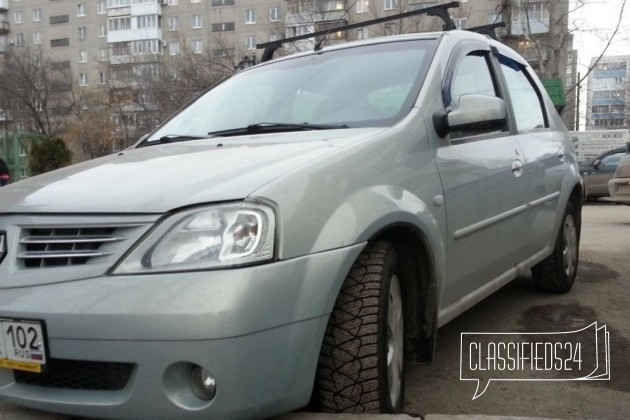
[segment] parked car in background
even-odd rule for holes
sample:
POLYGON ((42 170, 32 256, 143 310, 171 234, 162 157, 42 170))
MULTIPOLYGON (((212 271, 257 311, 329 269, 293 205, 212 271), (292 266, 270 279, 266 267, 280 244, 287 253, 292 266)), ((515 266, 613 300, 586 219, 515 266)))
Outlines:
POLYGON ((577 273, 583 190, 571 138, 539 79, 524 59, 508 47, 479 34, 459 30, 368 39, 283 57, 238 72, 203 94, 130 149, 24 180, 0 190, 0 239, 4 239, 4 261, 0 261, 0 333, 7 348, 0 356, 0 398, 18 404, 85 417, 167 419, 264 419, 308 404, 332 412, 401 412, 404 405, 405 361, 429 363, 435 354, 436 330, 520 275, 531 273, 537 289, 560 294, 570 291, 577 273))
POLYGON ((0 186, 3 186, 9 184, 11 180, 11 177, 10 172, 8 166, 5 161, 1 158, 0 159, 0 186))
POLYGON ((584 184, 584 192, 586 200, 596 200, 600 198, 609 196, 609 191, 608 184, 614 175, 620 160, 626 153, 628 149, 627 147, 621 147, 609 150, 587 161, 580 164, 580 171, 584 184))
POLYGON ((610 196, 612 201, 622 204, 630 205, 630 144, 628 144, 628 151, 620 160, 613 178, 608 182, 610 196))

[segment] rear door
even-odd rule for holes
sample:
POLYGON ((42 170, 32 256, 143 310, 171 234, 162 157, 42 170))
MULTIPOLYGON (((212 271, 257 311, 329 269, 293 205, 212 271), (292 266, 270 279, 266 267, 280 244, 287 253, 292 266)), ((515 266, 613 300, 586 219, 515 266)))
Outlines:
POLYGON ((517 134, 515 138, 523 153, 522 158, 524 163, 521 190, 523 201, 528 206, 523 218, 528 227, 518 239, 523 245, 523 259, 542 250, 548 242, 556 237, 554 230, 558 214, 563 213, 565 209, 559 209, 560 203, 559 198, 569 162, 566 158, 571 151, 565 149, 564 137, 566 133, 552 127, 550 113, 558 113, 555 109, 546 107, 543 98, 543 90, 536 82, 530 68, 524 64, 504 56, 499 56, 500 66, 507 88, 514 115, 517 134))

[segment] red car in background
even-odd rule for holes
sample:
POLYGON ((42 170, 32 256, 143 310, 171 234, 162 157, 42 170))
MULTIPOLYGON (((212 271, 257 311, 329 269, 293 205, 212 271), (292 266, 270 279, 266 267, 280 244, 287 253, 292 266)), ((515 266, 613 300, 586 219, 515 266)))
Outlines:
POLYGON ((9 184, 11 180, 11 176, 7 165, 4 160, 0 158, 0 186, 3 186, 9 184))

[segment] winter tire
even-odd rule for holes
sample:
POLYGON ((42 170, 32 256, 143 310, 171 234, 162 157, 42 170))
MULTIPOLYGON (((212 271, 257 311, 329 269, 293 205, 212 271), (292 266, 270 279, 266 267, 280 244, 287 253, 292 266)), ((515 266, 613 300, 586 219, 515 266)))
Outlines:
POLYGON ((532 274, 535 286, 540 290, 548 292, 559 293, 566 293, 572 288, 577 272, 579 252, 579 220, 573 204, 569 202, 566 209, 561 227, 558 235, 553 253, 548 257, 532 268, 532 274))
POLYGON ((338 296, 326 330, 319 361, 317 382, 319 402, 323 411, 332 412, 375 413, 398 413, 402 411, 404 398, 403 304, 395 248, 388 242, 381 241, 368 244, 353 266, 344 283, 338 296))

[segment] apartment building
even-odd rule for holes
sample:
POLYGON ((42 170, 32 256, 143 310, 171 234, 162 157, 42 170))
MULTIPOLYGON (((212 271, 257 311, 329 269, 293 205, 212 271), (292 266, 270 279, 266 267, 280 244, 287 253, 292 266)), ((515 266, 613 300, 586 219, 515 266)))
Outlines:
MULTIPOLYGON (((329 28, 331 32, 322 43, 332 43, 391 34, 442 29, 442 22, 436 17, 414 17, 344 32, 333 31, 335 27, 344 23, 353 23, 440 4, 448 1, 390 0, 56 0, 0 0, 0 61, 6 52, 24 47, 39 51, 56 61, 56 66, 72 75, 73 85, 83 89, 105 87, 112 103, 118 101, 122 104, 112 116, 115 126, 127 129, 127 139, 152 127, 160 120, 159 108, 151 94, 143 91, 141 82, 158 75, 162 66, 178 62, 187 53, 210 58, 203 63, 227 74, 245 57, 261 56, 254 46, 259 43, 329 28)), ((462 29, 504 21, 508 27, 497 31, 501 40, 519 51, 539 73, 542 79, 558 78, 560 85, 570 85, 575 77, 574 67, 569 69, 569 57, 573 57, 567 27, 568 0, 462 0, 459 7, 450 11, 457 28, 462 29)), ((560 98, 557 108, 564 108, 566 125, 571 126, 575 120, 573 98, 560 98)), ((313 47, 315 40, 289 45, 288 52, 313 47)))
POLYGON ((619 56, 603 56, 596 65, 597 58, 591 59, 591 64, 594 68, 588 78, 588 85, 586 119, 586 130, 626 129, 630 127, 630 107, 630 80, 628 76, 628 69, 630 69, 630 55, 621 55, 619 56))

